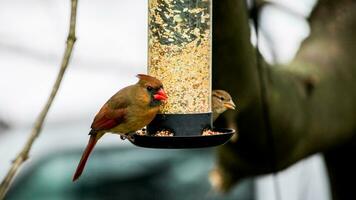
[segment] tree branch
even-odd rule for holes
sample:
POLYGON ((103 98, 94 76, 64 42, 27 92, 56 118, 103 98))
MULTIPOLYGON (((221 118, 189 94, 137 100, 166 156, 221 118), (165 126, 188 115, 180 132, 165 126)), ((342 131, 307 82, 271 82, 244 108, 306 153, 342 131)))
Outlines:
POLYGON ((67 39, 66 46, 60 69, 53 87, 49 97, 44 107, 39 115, 31 132, 30 136, 27 141, 25 145, 21 151, 14 160, 12 165, 7 174, 1 183, 0 188, 0 199, 4 199, 5 196, 15 175, 23 163, 28 159, 29 153, 34 142, 38 137, 40 135, 43 124, 49 110, 56 95, 59 88, 70 59, 74 44, 76 40, 75 32, 77 11, 77 0, 71 0, 71 9, 70 24, 69 31, 67 39))

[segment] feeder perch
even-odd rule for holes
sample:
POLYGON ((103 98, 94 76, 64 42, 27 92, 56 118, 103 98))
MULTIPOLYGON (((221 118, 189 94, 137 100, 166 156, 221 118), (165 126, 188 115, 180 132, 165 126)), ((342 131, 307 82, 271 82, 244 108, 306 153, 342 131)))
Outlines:
POLYGON ((211 39, 212 21, 212 0, 148 0, 148 74, 161 80, 167 93, 169 98, 167 103, 163 106, 160 112, 151 123, 147 126, 146 135, 135 134, 130 141, 136 145, 145 147, 158 148, 194 148, 216 146, 224 143, 230 139, 234 132, 232 129, 215 129, 221 133, 214 135, 202 136, 203 131, 212 129, 211 92, 211 57, 212 43, 211 39), (156 134, 163 131, 169 131, 174 136, 156 136, 156 134))

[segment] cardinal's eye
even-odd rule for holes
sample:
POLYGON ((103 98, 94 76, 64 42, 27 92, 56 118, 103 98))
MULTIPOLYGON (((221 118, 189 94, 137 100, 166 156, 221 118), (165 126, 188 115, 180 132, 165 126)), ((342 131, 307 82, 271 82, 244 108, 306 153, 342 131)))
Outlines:
POLYGON ((151 86, 147 86, 147 90, 150 91, 154 90, 153 89, 151 86))

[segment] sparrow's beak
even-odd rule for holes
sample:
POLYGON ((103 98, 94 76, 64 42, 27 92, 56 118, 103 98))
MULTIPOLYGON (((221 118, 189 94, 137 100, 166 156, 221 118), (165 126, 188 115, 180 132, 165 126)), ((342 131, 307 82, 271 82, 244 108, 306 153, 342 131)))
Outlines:
POLYGON ((233 101, 231 100, 228 102, 224 103, 224 107, 227 107, 225 108, 235 110, 235 106, 236 107, 233 101))
POLYGON ((163 101, 161 100, 165 101, 168 97, 163 89, 162 88, 158 90, 153 96, 155 100, 156 100, 163 101))

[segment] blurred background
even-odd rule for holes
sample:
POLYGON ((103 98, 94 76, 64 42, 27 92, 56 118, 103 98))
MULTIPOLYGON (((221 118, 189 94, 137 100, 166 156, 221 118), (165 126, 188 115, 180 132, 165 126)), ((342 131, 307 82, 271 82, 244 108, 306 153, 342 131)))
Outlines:
MULTIPOLYGON (((229 193, 224 195, 215 192, 210 186, 207 175, 214 165, 214 149, 178 150, 155 150, 138 148, 114 135, 106 135, 97 146, 80 181, 75 184, 70 180, 88 139, 87 134, 93 117, 104 102, 120 88, 136 82, 135 74, 146 73, 147 61, 147 1, 138 0, 102 1, 87 0, 78 2, 77 40, 70 65, 63 80, 62 85, 47 118, 41 135, 35 143, 30 154, 30 158, 23 167, 10 190, 7 199, 209 199, 272 200, 276 198, 272 176, 266 176, 246 180, 229 193)), ((34 121, 46 101, 58 71, 67 36, 70 1, 50 0, 0 0, 0 99, 0 179, 4 177, 13 159, 17 155, 27 138, 34 121)), ((317 0, 273 0, 277 3, 286 6, 295 13, 273 7, 266 7, 262 13, 260 44, 261 51, 269 63, 287 63, 293 58, 301 42, 309 33, 309 27, 306 19, 317 0)), ((294 165, 276 176, 283 199, 330 199, 328 182, 322 158, 318 154, 294 165)), ((256 39, 252 35, 251 39, 254 44, 256 39)))

